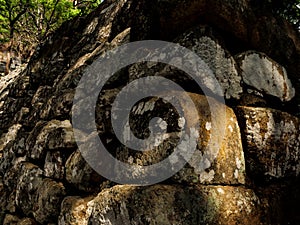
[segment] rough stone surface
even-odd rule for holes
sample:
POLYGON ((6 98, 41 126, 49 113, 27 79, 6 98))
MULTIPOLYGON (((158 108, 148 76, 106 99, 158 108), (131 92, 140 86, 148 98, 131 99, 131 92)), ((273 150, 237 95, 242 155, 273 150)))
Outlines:
POLYGON ((42 180, 42 181, 38 186, 38 188, 36 196, 37 197, 34 208, 33 209, 33 215, 37 222, 43 224, 51 222, 56 223, 60 210, 60 204, 62 200, 66 193, 65 192, 65 188, 62 183, 61 183, 47 178, 42 180))
MULTIPOLYGON (((83 211, 80 218, 83 224, 175 224, 260 224, 263 220, 262 215, 258 209, 264 207, 259 201, 257 197, 252 190, 238 187, 214 186, 205 186, 191 187, 187 188, 179 186, 156 185, 148 187, 120 186, 114 186, 113 188, 104 190, 96 197, 90 201, 87 199, 78 199, 70 197, 64 200, 63 208, 70 210, 64 215, 77 215, 77 210, 83 211), (197 207, 193 207, 196 203, 197 207)), ((62 219, 60 224, 71 224, 72 217, 62 219)))
POLYGON ((82 154, 78 151, 74 151, 68 159, 66 163, 66 180, 71 184, 75 186, 78 190, 82 190, 88 192, 99 190, 100 186, 100 181, 103 181, 103 178, 92 169, 87 163, 81 155, 82 154))
POLYGON ((246 52, 236 57, 240 65, 241 73, 244 82, 248 85, 265 94, 268 94, 277 97, 282 101, 288 101, 292 99, 295 95, 295 91, 287 75, 285 68, 281 66, 277 63, 268 57, 264 54, 256 52, 246 52))
POLYGON ((16 200, 17 204, 22 210, 24 214, 29 216, 33 214, 36 220, 40 223, 45 223, 46 221, 50 221, 54 222, 59 212, 59 204, 61 200, 65 193, 65 189, 62 184, 63 183, 58 183, 50 179, 41 179, 42 171, 36 166, 29 163, 24 163, 21 167, 21 173, 16 189, 16 200))
POLYGON ((15 123, 14 118, 16 114, 21 108, 22 104, 29 101, 26 97, 26 93, 18 99, 15 98, 17 94, 12 92, 17 92, 22 90, 19 89, 25 88, 28 83, 28 81, 24 80, 21 81, 19 74, 24 70, 24 66, 10 73, 6 76, 0 77, 0 136, 9 127, 15 123), (23 83, 21 87, 16 87, 18 83, 23 83), (18 90, 11 90, 15 87, 18 90), (20 102, 23 101, 23 103, 20 102))
POLYGON ((21 219, 16 216, 8 214, 7 214, 4 219, 3 224, 4 225, 35 225, 37 224, 33 219, 29 218, 25 218, 21 219))
POLYGON ((88 224, 88 215, 89 207, 88 205, 94 197, 89 197, 83 198, 79 196, 69 196, 65 198, 61 204, 61 213, 59 217, 58 224, 62 224, 60 225, 66 224, 81 225, 88 224))
POLYGON ((53 120, 49 122, 43 127, 44 122, 43 122, 35 127, 38 129, 34 129, 28 138, 30 139, 33 137, 37 139, 34 145, 29 145, 32 143, 28 140, 27 151, 29 152, 32 159, 39 159, 44 158, 47 150, 67 149, 71 149, 76 147, 75 141, 72 128, 70 121, 67 120, 63 121, 53 120))
MULTIPOLYGON (((190 105, 185 102, 184 93, 178 92, 168 92, 168 98, 178 99, 179 107, 183 110, 185 119, 182 130, 191 130, 196 123, 199 122, 199 129, 197 139, 197 146, 195 146, 195 151, 185 167, 171 179, 178 182, 216 184, 245 184, 245 165, 241 139, 238 123, 235 115, 232 109, 209 97, 209 103, 205 96, 189 93, 189 96, 194 103, 197 111, 192 111, 190 105), (200 119, 196 121, 197 116, 200 119), (231 167, 227 167, 230 163, 231 167)), ((145 153, 137 153, 131 149, 121 147, 117 148, 117 159, 142 166, 157 163, 166 158, 177 145, 182 152, 182 158, 187 149, 192 148, 191 136, 183 137, 182 142, 177 142, 180 136, 178 124, 179 118, 172 116, 172 111, 167 110, 167 104, 157 99, 151 99, 148 101, 142 101, 132 109, 132 126, 133 132, 141 137, 145 137, 149 134, 149 130, 145 129, 150 119, 158 116, 164 119, 168 126, 168 132, 164 133, 158 133, 154 140, 150 139, 150 143, 157 143, 145 153)), ((132 174, 144 173, 142 171, 132 171, 132 174)), ((124 137, 131 136, 124 131, 124 137)), ((163 122, 161 121, 156 125, 160 126, 163 122)))
POLYGON ((50 177, 50 178, 62 180, 64 179, 65 171, 64 158, 63 153, 62 155, 60 151, 48 151, 45 158, 44 170, 44 174, 46 177, 50 177))
MULTIPOLYGON (((90 14, 65 23, 38 46, 29 63, 0 78, 0 224, 92 224, 96 221, 106 224, 201 224, 260 224, 267 225, 300 224, 299 211, 299 118, 291 115, 300 115, 300 40, 299 35, 287 22, 272 16, 268 10, 262 11, 251 0, 189 0, 159 0, 155 2, 144 0, 106 0, 90 14), (150 134, 151 116, 164 116, 169 128, 168 132, 175 141, 166 142, 155 148, 160 151, 134 155, 128 147, 120 147, 120 142, 112 131, 110 121, 112 102, 119 92, 130 82, 137 78, 151 75, 162 76, 174 81, 193 97, 196 103, 201 123, 201 135, 194 157, 178 174, 160 184, 148 187, 119 186, 96 173, 85 161, 77 147, 83 145, 88 152, 93 147, 85 143, 90 138, 100 136, 112 155, 128 163, 156 163, 170 153, 182 126, 190 127, 197 115, 181 102, 185 109, 184 114, 191 119, 189 124, 183 119, 164 112, 170 105, 155 100, 155 111, 149 97, 137 103, 130 111, 131 118, 130 127, 137 137, 143 138, 150 134), (83 131, 75 144, 72 126, 72 108, 81 107, 90 101, 89 97, 73 103, 75 91, 85 91, 75 89, 87 67, 97 59, 116 47, 128 42, 148 39, 177 42, 196 52, 210 66, 224 90, 221 94, 226 98, 226 115, 216 114, 217 127, 213 125, 202 96, 204 92, 181 72, 167 66, 147 62, 126 67, 114 74, 100 93, 95 112, 97 131, 87 136, 83 131), (257 55, 262 56, 249 76, 243 75, 243 61, 236 64, 233 56, 240 54, 249 61, 256 60, 257 55), (211 132, 218 132, 224 124, 226 135, 215 135, 212 145, 206 143, 211 132), (218 144, 222 147, 214 161, 208 153, 218 144), (260 83, 253 83, 256 77, 260 79, 260 83)), ((210 91, 209 96, 220 100, 208 82, 204 82, 210 91)), ((189 57, 184 57, 176 62, 189 63, 189 57)), ((92 155, 95 163, 107 163, 92 155)), ((87 91, 93 85, 95 80, 88 80, 87 91)), ((107 165, 106 170, 115 170, 114 165, 107 165)), ((191 147, 186 139, 184 151, 191 147)), ((225 106, 214 102, 215 107, 225 106)), ((162 128, 167 124, 160 120, 162 128)), ((171 57, 174 51, 167 51, 171 57)))
POLYGON ((9 129, 7 133, 2 134, 0 145, 0 153, 2 156, 3 149, 7 147, 11 142, 15 141, 17 136, 18 132, 22 126, 23 125, 17 124, 16 124, 9 128, 9 129))
POLYGON ((196 28, 189 32, 183 34, 182 37, 177 38, 176 41, 183 46, 188 48, 197 54, 208 66, 212 71, 223 90, 223 96, 227 99, 232 98, 239 99, 242 92, 241 82, 241 78, 238 73, 236 63, 234 59, 230 55, 213 37, 203 35, 205 28, 196 28))
POLYGON ((244 139, 246 160, 250 176, 250 173, 253 178, 276 179, 287 177, 295 177, 299 176, 300 170, 300 123, 299 118, 293 116, 287 113, 276 110, 265 108, 243 107, 239 107, 238 109, 242 132, 242 135, 244 139))
MULTIPOLYGON (((198 67, 192 69, 192 70, 197 78, 197 82, 201 85, 201 88, 205 88, 212 92, 213 94, 223 96, 227 99, 239 99, 242 93, 241 78, 238 73, 236 63, 232 56, 226 51, 211 33, 213 31, 206 31, 211 29, 203 26, 199 26, 189 31, 184 33, 175 39, 173 41, 197 54, 199 58, 206 65, 195 65, 198 67), (214 78, 212 80, 207 74, 213 74, 214 78)), ((157 75, 165 77, 183 85, 189 91, 199 91, 198 88, 192 89, 193 79, 175 67, 158 63, 149 62, 147 63, 139 63, 135 64, 129 68, 129 80, 131 81, 141 77, 157 75)), ((173 52, 166 51, 171 62, 175 62, 179 65, 189 65, 191 60, 187 55, 182 59, 176 55, 172 56, 173 52)), ((159 55, 154 53, 150 55, 154 58, 161 58, 163 54, 159 55)))

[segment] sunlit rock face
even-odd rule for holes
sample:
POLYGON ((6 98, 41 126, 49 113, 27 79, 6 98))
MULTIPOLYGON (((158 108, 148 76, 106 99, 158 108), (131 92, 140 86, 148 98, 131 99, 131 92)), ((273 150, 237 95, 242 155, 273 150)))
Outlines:
POLYGON ((162 185, 157 185, 146 187, 136 187, 123 185, 119 185, 112 188, 103 190, 99 195, 92 200, 88 198, 70 197, 66 198, 62 203, 63 207, 66 211, 60 215, 59 220, 60 224, 70 224, 73 220, 82 222, 82 224, 175 224, 230 224, 238 221, 244 224, 256 224, 262 222, 258 218, 263 216, 261 209, 263 205, 253 191, 242 187, 214 186, 199 186, 189 187, 162 185), (196 203, 197 207, 194 207, 196 203))
POLYGON ((245 143, 245 148, 249 169, 249 173, 254 179, 264 177, 265 180, 280 179, 288 177, 298 177, 300 172, 299 150, 300 148, 300 122, 298 118, 281 111, 266 108, 244 107, 239 107, 242 131, 245 143))
MULTIPOLYGON (((189 151, 193 152, 185 167, 176 174, 170 179, 174 182, 196 184, 245 184, 245 168, 244 157, 239 127, 236 117, 232 109, 212 98, 207 98, 202 95, 187 93, 192 100, 196 110, 193 111, 192 106, 185 101, 184 93, 175 91, 162 94, 167 94, 168 98, 178 99, 178 104, 183 112, 182 117, 177 117, 172 115, 175 111, 169 109, 167 103, 158 98, 152 98, 147 101, 142 100, 134 107, 131 114, 132 122, 131 128, 134 134, 128 133, 124 131, 123 135, 126 137, 137 133, 141 138, 149 135, 148 125, 150 120, 158 116, 162 118, 157 124, 157 126, 166 126, 167 132, 160 131, 153 137, 144 142, 147 152, 137 152, 125 147, 119 147, 116 154, 117 158, 130 164, 147 165, 158 163, 166 158, 172 153, 174 148, 179 149, 178 157, 187 157, 186 154, 189 151), (195 123, 199 123, 198 130, 194 129, 195 123), (187 133, 179 131, 183 128, 187 133), (193 138, 195 138, 195 144, 193 144, 193 138)), ((111 127, 106 127, 105 130, 111 130, 111 127)), ((139 171, 132 171, 132 173, 139 173, 139 171)), ((177 163, 172 161, 170 158, 170 163, 177 163)))
POLYGON ((259 91, 265 94, 271 95, 276 97, 283 101, 288 101, 292 99, 295 95, 295 90, 292 85, 291 81, 288 78, 287 73, 284 67, 275 62, 264 54, 256 52, 248 52, 237 56, 237 58, 240 64, 241 74, 243 80, 246 84, 259 91))
MULTIPOLYGON (((40 45, 27 66, 0 77, 0 224, 214 224, 300 224, 298 205, 300 200, 299 185, 300 125, 299 118, 300 92, 299 77, 300 53, 299 35, 285 22, 266 14, 259 14, 250 6, 252 1, 218 0, 205 1, 161 0, 154 3, 146 0, 107 0, 88 16, 67 22, 40 45), (190 50, 200 57, 209 69, 197 73, 198 85, 182 70, 162 63, 150 62, 140 62, 123 68, 113 75, 99 92, 97 106, 90 116, 95 116, 95 121, 85 120, 80 121, 87 127, 95 126, 97 130, 91 133, 74 128, 73 111, 83 107, 92 101, 91 96, 74 100, 75 95, 85 91, 76 88, 88 66, 111 50, 134 41, 151 39, 169 41, 180 45, 190 50), (113 111, 113 102, 124 87, 138 79, 149 76, 168 79, 181 86, 180 90, 161 89, 160 95, 169 97, 164 100, 155 96, 141 99, 130 108, 128 124, 117 131, 113 129, 111 120, 116 115, 113 111), (151 186, 117 184, 104 176, 100 172, 118 171, 119 176, 142 177, 145 171, 136 168, 161 162, 172 154, 178 145, 178 156, 172 158, 168 165, 185 160, 183 167, 166 179, 151 186), (88 141, 100 137, 111 156, 129 165, 135 165, 135 169, 123 174, 119 165, 107 162, 93 153, 94 145, 88 141), (123 139, 130 140, 140 138, 146 151, 137 151, 125 145, 117 138, 116 133, 123 139), (105 164, 104 171, 96 171, 98 164, 105 164), (173 97, 180 100, 172 101, 181 109, 177 111, 171 103, 173 97), (211 79, 207 74, 213 74, 215 79, 211 79), (185 101, 186 96, 192 101, 185 101), (157 135, 151 136, 153 130, 157 135), (193 154, 187 155, 190 150, 193 154)), ((172 58, 174 63, 190 65, 190 57, 172 58)), ((87 92, 95 84, 95 80, 86 80, 87 92)), ((149 56, 163 57, 155 51, 150 51, 149 56)), ((172 50, 164 54, 173 56, 172 50)), ((130 90, 140 91, 136 86, 130 90)), ((201 71, 194 67, 193 72, 201 71)), ((81 119, 80 113, 75 119, 81 119)), ((152 178, 161 174, 155 173, 152 178)))

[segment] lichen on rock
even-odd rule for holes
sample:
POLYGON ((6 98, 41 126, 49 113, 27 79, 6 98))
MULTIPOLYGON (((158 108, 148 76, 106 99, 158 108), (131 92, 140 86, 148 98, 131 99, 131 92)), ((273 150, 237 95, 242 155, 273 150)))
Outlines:
POLYGON ((244 139, 246 159, 248 162, 249 175, 259 178, 264 177, 265 180, 269 180, 290 177, 295 177, 299 176, 300 170, 299 152, 300 146, 300 127, 299 118, 293 116, 287 113, 272 109, 249 107, 240 107, 238 111, 240 115, 240 121, 242 128, 242 135, 244 139))
POLYGON ((286 69, 262 53, 256 52, 246 52, 236 56, 236 57, 240 65, 241 73, 244 82, 248 85, 265 94, 271 95, 277 97, 282 101, 288 101, 292 99, 295 95, 295 90, 287 74, 286 69))
MULTIPOLYGON (((101 3, 98 8, 85 17, 76 17, 48 36, 38 47, 28 64, 0 78, 0 224, 176 224, 180 225, 187 224, 300 224, 299 212, 300 140, 299 128, 300 86, 299 82, 300 48, 300 39, 296 32, 284 21, 268 12, 258 12, 252 5, 253 1, 221 0, 159 0, 154 3, 146 0, 106 0, 101 3), (140 62, 121 69, 109 78, 102 90, 91 89, 99 80, 87 79, 85 90, 77 87, 90 65, 111 50, 130 42, 149 39, 175 42, 191 50, 206 62, 189 69, 198 73, 200 87, 185 73, 172 66, 154 62, 140 62), (157 95, 141 99, 130 109, 128 125, 120 133, 129 139, 137 138, 144 140, 150 137, 149 142, 143 147, 150 151, 138 152, 121 142, 112 127, 113 102, 124 87, 138 79, 148 77, 165 77, 182 87, 182 91, 160 90, 179 97, 184 94, 189 95, 195 106, 195 112, 186 100, 176 101, 182 109, 178 115, 170 102, 172 97, 162 100, 157 95), (155 164, 167 158, 179 143, 179 154, 169 160, 169 166, 185 159, 185 166, 169 178, 151 186, 118 185, 98 173, 87 161, 95 165, 105 165, 104 171, 120 171, 116 165, 108 163, 96 154, 87 154, 96 147, 87 140, 100 138, 110 155, 128 165, 138 165, 128 174, 133 177, 143 176, 142 166, 155 164), (72 122, 72 111, 90 105, 91 97, 87 94, 99 92, 96 108, 91 114, 95 120, 91 123, 81 120, 87 130, 74 129, 72 122), (88 92, 83 99, 73 99, 76 92, 88 92), (191 150, 195 150, 191 158, 184 155, 191 150), (98 129, 90 134, 88 128, 94 127, 98 129), (156 137, 151 136, 151 131, 159 131, 156 137), (193 128, 198 122, 199 128, 193 128), (208 76, 212 72, 214 77, 208 76)), ((191 54, 178 58, 170 48, 162 54, 155 51, 148 53, 156 59, 168 58, 176 65, 191 65, 191 54)), ((117 62, 113 62, 98 73, 114 68, 117 62)))

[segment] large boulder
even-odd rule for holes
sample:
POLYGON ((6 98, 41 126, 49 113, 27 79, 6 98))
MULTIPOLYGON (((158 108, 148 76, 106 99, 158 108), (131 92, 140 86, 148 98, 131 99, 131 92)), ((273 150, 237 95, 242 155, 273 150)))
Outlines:
MULTIPOLYGON (((299 119, 281 111, 298 113, 299 95, 300 47, 299 36, 286 22, 262 11, 258 13, 252 6, 253 1, 219 0, 159 0, 155 2, 144 0, 105 0, 95 11, 84 17, 76 17, 48 36, 33 55, 26 69, 0 78, 0 223, 17 224, 86 224, 90 223, 183 224, 300 224, 297 208, 299 180, 299 119), (84 132, 74 139, 73 110, 84 106, 91 100, 90 96, 73 102, 74 94, 83 90, 77 87, 82 76, 91 64, 111 50, 129 42, 151 39, 177 42, 196 52, 210 67, 224 91, 216 95, 206 79, 208 73, 203 73, 204 86, 210 88, 210 98, 205 98, 198 85, 192 87, 190 80, 184 80, 176 70, 165 65, 154 71, 153 62, 145 62, 148 72, 138 65, 130 65, 114 74, 100 93, 98 104, 91 116, 96 115, 96 131, 86 137, 84 132), (121 145, 111 127, 112 101, 127 84, 139 77, 148 76, 151 71, 174 81, 185 90, 170 93, 179 97, 185 93, 193 100, 196 110, 192 110, 187 101, 177 101, 183 110, 181 119, 167 103, 155 98, 140 99, 130 110, 130 129, 140 140, 151 136, 151 128, 168 129, 153 143, 163 142, 152 148, 147 144, 149 152, 137 152, 121 145), (188 128, 181 141, 180 157, 172 159, 177 163, 185 151, 196 149, 183 168, 161 184, 145 187, 121 185, 108 181, 93 169, 93 163, 107 165, 103 170, 112 171, 120 169, 94 154, 87 163, 85 152, 76 148, 83 146, 88 153, 94 147, 88 144, 88 140, 99 136, 114 157, 128 164, 141 166, 156 163, 169 156, 181 133, 181 128, 188 128), (248 105, 259 105, 265 108, 237 107, 244 102, 248 105), (246 53, 244 57, 232 58, 242 52, 246 53), (199 122, 199 129, 189 129, 199 122), (254 83, 254 78, 263 79, 258 83, 254 83), (261 68, 265 62, 267 66, 266 71, 261 68), (242 59, 239 64, 234 63, 236 59, 242 59), (270 86, 265 80, 279 87, 270 86), (225 96, 226 102, 219 97, 225 96), (269 109, 276 106, 277 110, 269 109)), ((93 91, 94 80, 87 79, 87 91, 93 91)), ((178 60, 191 66, 187 55, 178 60)), ((121 135, 132 137, 130 132, 119 129, 121 135)), ((139 170, 127 173, 134 176, 142 175, 139 170)), ((82 121, 87 127, 92 125, 82 121)), ((174 53, 171 49, 168 54, 174 53)))
POLYGON ((254 89, 263 93, 274 96, 278 98, 282 101, 288 101, 292 99, 295 95, 295 91, 289 78, 287 74, 286 69, 271 59, 263 53, 255 52, 246 52, 236 56, 236 57, 240 67, 241 73, 242 78, 245 83, 254 89))
POLYGON ((254 180, 263 181, 276 180, 284 178, 291 178, 299 176, 300 172, 300 123, 299 118, 293 116, 287 113, 272 109, 252 107, 239 107, 238 112, 244 144, 244 148, 248 173, 254 180))
POLYGON ((63 201, 62 208, 63 214, 60 215, 59 224, 77 224, 72 221, 82 221, 82 224, 113 224, 117 225, 122 224, 207 224, 259 224, 267 221, 269 218, 264 218, 263 209, 264 205, 260 203, 257 197, 253 191, 242 187, 214 186, 207 186, 185 187, 179 186, 157 185, 146 187, 140 187, 119 185, 112 188, 103 190, 98 196, 92 199, 88 198, 68 197, 63 201))
MULTIPOLYGON (((245 184, 245 168, 244 157, 239 127, 236 117, 232 109, 212 98, 197 94, 189 93, 175 91, 161 94, 171 100, 172 104, 159 98, 153 98, 142 100, 134 106, 130 114, 132 134, 121 125, 121 138, 129 142, 136 137, 132 136, 136 134, 138 138, 145 139, 144 146, 146 151, 138 152, 130 148, 119 143, 114 138, 112 141, 113 129, 111 123, 105 123, 111 120, 111 116, 99 118, 99 127, 107 131, 101 136, 103 143, 114 143, 114 146, 106 145, 108 151, 115 155, 118 160, 128 163, 131 165, 145 166, 156 164, 165 159, 169 158, 171 166, 164 169, 169 170, 178 162, 172 161, 170 155, 176 148, 180 152, 177 157, 181 157, 186 158, 187 165, 170 179, 174 181, 182 183, 223 184, 245 184), (157 131, 154 137, 149 137, 155 126, 167 129, 166 134, 161 130, 157 131), (161 119, 151 124, 151 120, 156 117, 160 117, 161 119), (189 151, 194 151, 190 159, 187 156, 189 151), (192 101, 192 103, 187 103, 186 99, 187 95, 192 101), (181 116, 177 115, 179 108, 183 113, 181 116), (194 130, 197 123, 199 125, 198 130, 194 130), (192 144, 195 138, 196 143, 192 144), (112 134, 108 135, 110 131, 112 134)), ((98 163, 106 163, 101 161, 101 155, 96 156, 96 147, 87 142, 82 144, 81 148, 84 152, 85 158, 96 168, 98 163)), ((120 180, 122 176, 132 177, 140 175, 142 180, 146 169, 136 168, 126 174, 122 169, 117 167, 113 168, 114 164, 108 163, 106 167, 108 171, 113 169, 117 171, 120 170, 120 180)), ((102 111, 106 110, 106 106, 104 105, 97 110, 97 114, 103 115, 102 111)), ((152 174, 153 178, 160 174, 152 174)))

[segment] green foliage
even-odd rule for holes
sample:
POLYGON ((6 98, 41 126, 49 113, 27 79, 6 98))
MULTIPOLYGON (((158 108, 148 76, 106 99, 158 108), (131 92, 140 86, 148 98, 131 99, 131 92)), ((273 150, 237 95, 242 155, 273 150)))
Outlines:
POLYGON ((0 44, 5 42, 9 41, 9 24, 7 20, 1 15, 0 16, 0 44))
POLYGON ((78 15, 83 15, 88 13, 95 8, 101 3, 101 0, 91 0, 81 1, 78 5, 74 5, 75 1, 69 0, 0 0, 0 44, 4 42, 10 41, 16 51, 23 51, 26 45, 30 48, 45 38, 48 34, 56 29, 64 22, 78 15))
POLYGON ((299 29, 300 27, 300 0, 252 0, 252 2, 259 10, 264 11, 271 11, 273 14, 278 15, 286 19, 291 23, 295 25, 295 27, 299 29))
POLYGON ((12 38, 15 30, 15 26, 16 24, 27 11, 27 10, 30 6, 30 0, 0 0, 0 13, 1 19, 0 17, 1 23, 0 28, 4 33, 1 33, 1 36, 3 36, 3 38, 12 38), (9 33, 9 37, 6 37, 6 33, 9 33))
POLYGON ((76 8, 80 9, 80 15, 85 15, 89 13, 99 5, 102 1, 103 0, 73 0, 73 4, 76 8))
POLYGON ((285 18, 293 24, 295 24, 298 28, 300 25, 300 0, 273 0, 273 8, 274 12, 285 18))
POLYGON ((80 13, 79 9, 73 8, 72 2, 65 0, 31 0, 32 7, 29 7, 27 11, 24 15, 22 19, 18 21, 18 29, 19 33, 34 34, 31 38, 37 41, 41 40, 50 32, 54 30, 58 27, 65 21, 70 19, 80 13))

